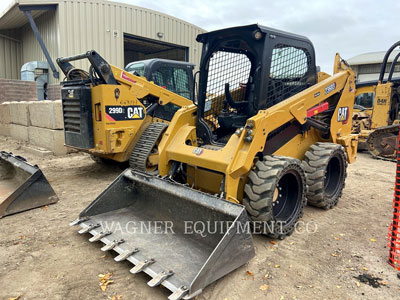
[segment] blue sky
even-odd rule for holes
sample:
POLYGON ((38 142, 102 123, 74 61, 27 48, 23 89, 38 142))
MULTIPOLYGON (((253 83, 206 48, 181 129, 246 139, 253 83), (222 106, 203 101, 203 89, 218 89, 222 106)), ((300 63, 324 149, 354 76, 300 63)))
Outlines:
MULTIPOLYGON (((392 0, 379 1, 373 0, 273 0, 250 0, 246 1, 232 0, 217 1, 213 0, 196 0, 186 1, 170 0, 166 1, 124 0, 117 1, 153 9, 180 18, 207 30, 212 30, 227 27, 255 23, 307 36, 313 42, 316 52, 317 62, 323 70, 331 74, 334 55, 338 51, 344 59, 366 52, 383 51, 390 47, 395 41, 400 40, 400 1, 392 0)), ((1 12, 13 1, 9 0, 1 0, 0 5, 1 12)))

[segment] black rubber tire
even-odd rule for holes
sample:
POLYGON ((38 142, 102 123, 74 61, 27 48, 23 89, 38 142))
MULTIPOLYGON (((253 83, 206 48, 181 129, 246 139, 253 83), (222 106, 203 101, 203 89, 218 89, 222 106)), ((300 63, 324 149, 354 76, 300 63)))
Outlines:
POLYGON ((267 156, 257 162, 248 177, 248 182, 245 186, 243 203, 252 221, 264 222, 266 231, 261 232, 275 238, 283 239, 294 231, 296 224, 303 214, 303 209, 306 203, 306 180, 305 173, 299 160, 287 157, 277 156, 267 156))
POLYGON ((347 157, 343 147, 337 144, 320 142, 312 145, 305 155, 305 158, 303 164, 306 174, 308 191, 307 196, 308 203, 314 206, 326 209, 330 209, 337 205, 340 197, 345 186, 345 181, 347 174, 347 157))

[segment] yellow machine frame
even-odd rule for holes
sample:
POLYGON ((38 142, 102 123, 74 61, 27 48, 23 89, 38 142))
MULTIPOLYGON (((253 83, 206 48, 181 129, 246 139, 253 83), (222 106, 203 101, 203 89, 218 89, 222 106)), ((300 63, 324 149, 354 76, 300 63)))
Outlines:
POLYGON ((119 84, 118 85, 108 84, 101 84, 97 86, 91 86, 92 96, 93 126, 95 147, 91 149, 79 149, 98 156, 122 162, 128 160, 131 152, 141 134, 150 123, 155 122, 160 122, 169 123, 165 120, 151 117, 146 114, 146 108, 139 99, 141 99, 151 96, 158 98, 158 104, 163 106, 172 103, 178 106, 187 106, 193 102, 168 90, 160 87, 142 77, 136 76, 112 65, 110 65, 113 74, 119 84), (141 113, 144 115, 133 116, 132 120, 120 121, 114 121, 106 118, 105 113, 105 105, 122 105, 120 106, 133 105, 142 107, 141 113), (115 97, 117 88, 119 92, 118 98, 115 97), (101 114, 102 118, 98 118, 99 114, 101 114))
MULTIPOLYGON (((196 106, 192 105, 184 107, 177 112, 171 122, 159 146, 160 155, 159 160, 159 172, 161 176, 168 175, 172 161, 182 162, 194 168, 194 178, 192 184, 198 189, 218 194, 220 182, 216 179, 221 179, 225 174, 225 185, 226 199, 236 203, 241 202, 243 195, 242 188, 247 174, 253 166, 258 153, 263 152, 268 134, 283 124, 295 119, 300 125, 306 122, 307 110, 326 100, 332 95, 342 91, 334 116, 338 116, 338 108, 347 107, 348 113, 348 120, 342 122, 333 117, 330 128, 332 139, 326 141, 337 143, 343 146, 347 154, 347 158, 350 163, 355 160, 357 148, 357 135, 351 134, 351 120, 355 91, 354 72, 343 62, 337 53, 335 60, 334 75, 329 77, 324 73, 320 75, 325 78, 313 86, 265 110, 261 110, 246 122, 246 127, 237 134, 233 134, 226 145, 221 148, 210 149, 206 148, 197 148, 196 126, 196 106), (335 82, 335 88, 330 94, 325 95, 325 88, 335 82), (249 135, 253 136, 252 143, 246 142, 245 138, 249 135), (210 191, 210 187, 215 190, 210 191)), ((273 154, 293 157, 302 160, 305 153, 311 145, 322 139, 317 131, 312 128, 307 132, 298 135, 273 154)))

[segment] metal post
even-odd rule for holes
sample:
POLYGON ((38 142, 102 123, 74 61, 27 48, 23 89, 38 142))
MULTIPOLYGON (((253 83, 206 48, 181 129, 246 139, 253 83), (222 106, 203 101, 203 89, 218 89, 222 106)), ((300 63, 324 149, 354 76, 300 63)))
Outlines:
POLYGON ((46 47, 40 34, 33 18, 30 10, 23 10, 24 13, 27 18, 34 33, 36 38, 37 39, 44 54, 48 62, 53 73, 53 77, 57 79, 59 78, 59 72, 57 71, 55 66, 46 47))

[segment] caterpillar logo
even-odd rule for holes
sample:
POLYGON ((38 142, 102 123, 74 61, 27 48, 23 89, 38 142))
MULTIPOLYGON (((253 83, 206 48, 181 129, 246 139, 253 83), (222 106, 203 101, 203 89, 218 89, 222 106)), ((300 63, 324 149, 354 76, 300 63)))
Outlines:
POLYGON ((106 116, 107 120, 112 122, 119 121, 136 120, 140 120, 144 119, 145 115, 144 107, 140 106, 106 106, 106 116))
POLYGON ((69 99, 70 98, 74 98, 74 91, 75 90, 71 89, 67 91, 69 99))
POLYGON ((339 107, 338 112, 337 121, 339 122, 343 122, 341 123, 346 124, 348 120, 348 114, 349 108, 347 107, 339 107))
POLYGON ((137 106, 132 107, 132 106, 127 108, 127 114, 129 119, 143 119, 143 107, 137 106))

